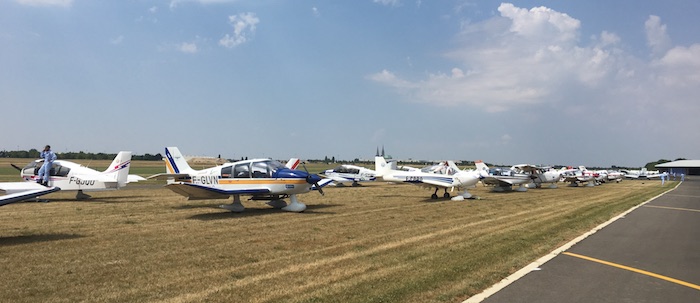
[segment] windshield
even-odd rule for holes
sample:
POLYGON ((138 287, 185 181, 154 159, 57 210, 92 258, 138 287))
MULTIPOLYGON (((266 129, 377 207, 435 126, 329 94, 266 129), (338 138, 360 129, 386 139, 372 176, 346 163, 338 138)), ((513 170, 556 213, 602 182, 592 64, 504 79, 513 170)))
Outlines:
POLYGON ((263 161, 253 162, 251 166, 252 174, 253 178, 271 178, 276 171, 286 167, 278 161, 270 160, 265 160, 263 161))

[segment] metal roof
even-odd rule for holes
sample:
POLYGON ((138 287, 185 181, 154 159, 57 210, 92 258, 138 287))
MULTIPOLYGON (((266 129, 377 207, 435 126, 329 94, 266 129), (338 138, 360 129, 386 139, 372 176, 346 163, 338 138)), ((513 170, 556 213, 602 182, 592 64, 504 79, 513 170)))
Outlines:
POLYGON ((655 165, 655 167, 660 168, 700 168, 700 160, 677 160, 679 161, 674 161, 661 164, 655 165))

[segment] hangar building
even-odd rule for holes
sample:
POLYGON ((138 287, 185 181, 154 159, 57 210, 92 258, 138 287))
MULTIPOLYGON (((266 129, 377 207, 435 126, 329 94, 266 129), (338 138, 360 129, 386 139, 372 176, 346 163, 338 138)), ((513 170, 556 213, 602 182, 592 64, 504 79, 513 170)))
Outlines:
POLYGON ((679 160, 656 165, 654 166, 661 171, 666 171, 672 174, 672 173, 690 175, 700 175, 700 160, 679 160))

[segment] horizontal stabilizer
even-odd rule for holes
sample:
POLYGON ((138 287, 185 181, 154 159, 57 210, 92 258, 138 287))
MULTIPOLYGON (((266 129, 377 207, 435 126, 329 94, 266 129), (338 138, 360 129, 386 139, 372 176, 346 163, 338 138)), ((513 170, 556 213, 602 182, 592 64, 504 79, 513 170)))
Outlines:
POLYGON ((147 179, 163 180, 172 179, 178 179, 189 178, 190 176, 189 174, 185 174, 175 173, 174 174, 170 173, 162 173, 154 175, 153 175, 146 178, 147 179))

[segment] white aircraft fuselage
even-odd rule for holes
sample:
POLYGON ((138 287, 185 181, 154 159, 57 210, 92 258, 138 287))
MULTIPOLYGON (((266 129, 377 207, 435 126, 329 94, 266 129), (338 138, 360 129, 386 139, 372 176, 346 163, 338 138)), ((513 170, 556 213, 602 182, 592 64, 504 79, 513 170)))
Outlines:
POLYGON ((332 169, 325 170, 322 174, 326 177, 331 179, 335 182, 341 184, 344 182, 352 182, 352 186, 359 186, 358 182, 375 181, 376 179, 376 172, 370 169, 358 166, 345 164, 339 166, 332 169))

